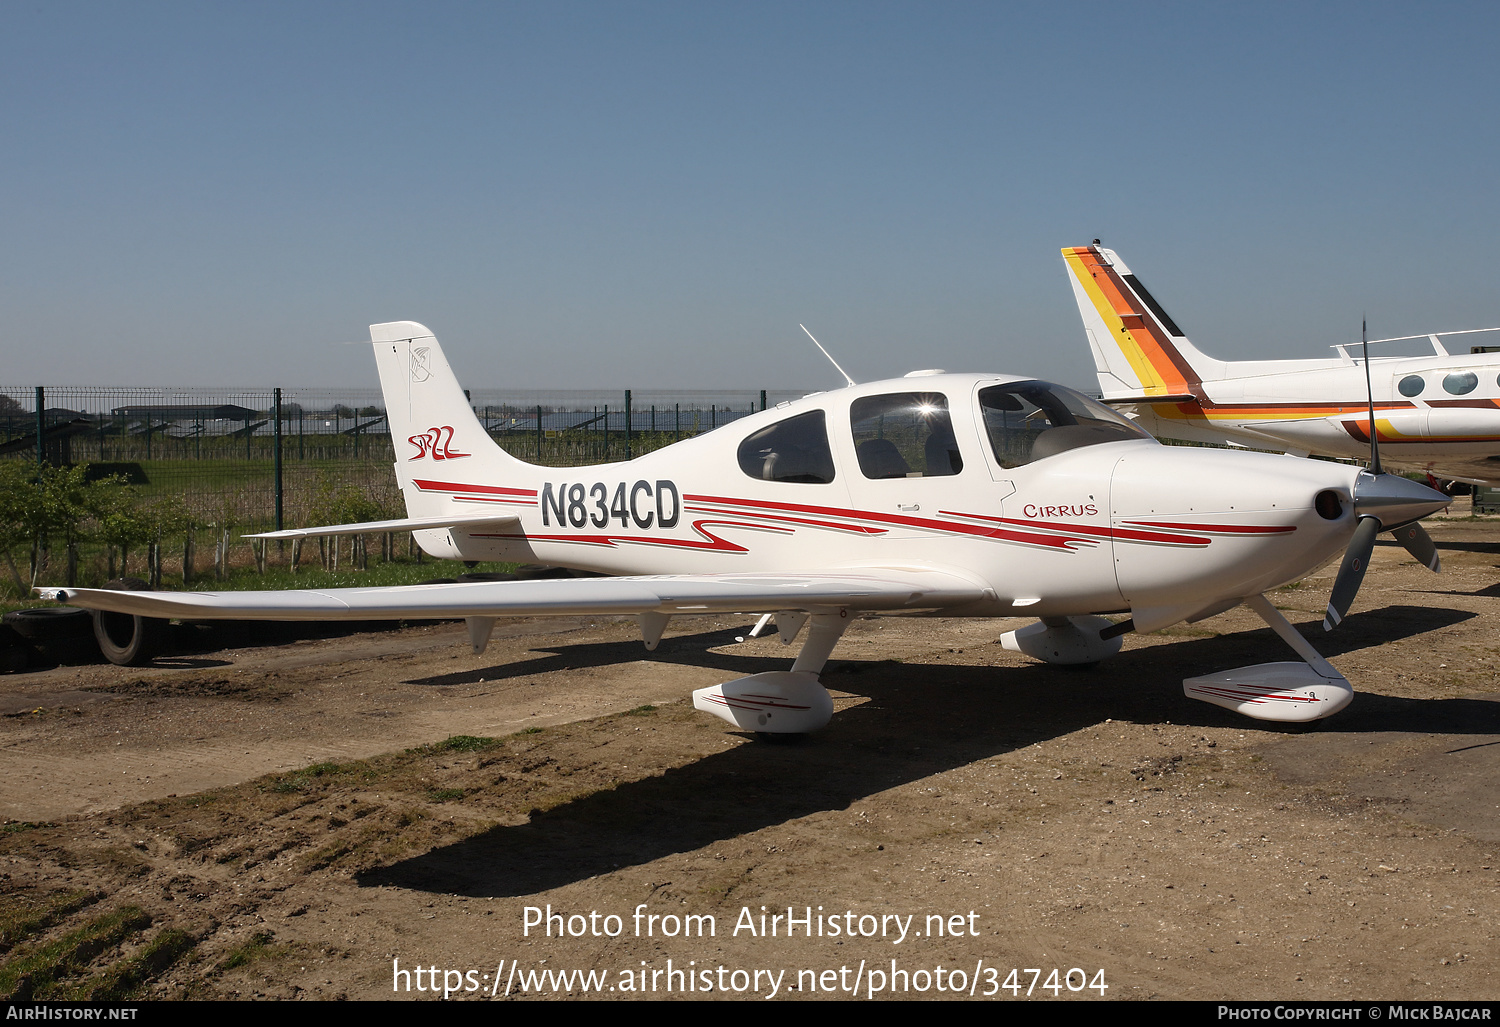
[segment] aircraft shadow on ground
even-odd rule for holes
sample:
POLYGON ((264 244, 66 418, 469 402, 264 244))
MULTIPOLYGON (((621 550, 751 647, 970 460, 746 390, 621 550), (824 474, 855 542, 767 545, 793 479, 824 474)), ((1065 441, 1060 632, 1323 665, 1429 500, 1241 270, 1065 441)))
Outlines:
MULTIPOLYGON (((776 824, 850 806, 879 792, 1062 735, 1115 721, 1224 727, 1244 724, 1239 716, 1183 696, 1180 678, 1268 659, 1283 645, 1266 628, 1127 651, 1087 673, 1043 665, 1000 668, 878 661, 837 661, 823 676, 830 689, 869 696, 869 701, 839 713, 827 730, 787 744, 746 745, 701 757, 663 774, 601 790, 532 815, 528 824, 500 827, 357 877, 359 884, 478 896, 523 896, 724 841, 776 824)), ((1450 732, 1467 736, 1500 734, 1500 702, 1457 700, 1421 701, 1361 692, 1351 709, 1311 730, 1450 732)), ((1334 656, 1429 631, 1474 616, 1466 611, 1392 607, 1351 616, 1324 650, 1334 656)), ((665 656, 746 673, 774 661, 693 650, 665 656)), ((574 668, 618 659, 618 644, 558 647, 557 658, 574 668)), ((685 650, 733 633, 712 632, 677 639, 685 650)))
POLYGON ((795 657, 802 638, 785 648, 785 656, 762 657, 732 653, 717 653, 710 650, 734 644, 737 636, 743 636, 750 627, 746 626, 662 638, 655 651, 648 651, 640 640, 537 647, 532 651, 541 655, 515 663, 495 665, 478 669, 406 680, 405 684, 438 686, 475 684, 481 681, 492 682, 553 672, 643 661, 723 668, 741 675, 770 670, 787 670, 795 657))
MULTIPOLYGON (((1455 540, 1434 540, 1435 547, 1440 551, 1467 552, 1486 554, 1500 555, 1500 541, 1494 542, 1455 540)), ((1400 547, 1400 542, 1382 537, 1377 540, 1377 545, 1382 546, 1400 547)))
POLYGON ((1454 590, 1426 590, 1424 594, 1433 595, 1448 595, 1474 597, 1500 598, 1500 582, 1483 588, 1467 592, 1454 590))

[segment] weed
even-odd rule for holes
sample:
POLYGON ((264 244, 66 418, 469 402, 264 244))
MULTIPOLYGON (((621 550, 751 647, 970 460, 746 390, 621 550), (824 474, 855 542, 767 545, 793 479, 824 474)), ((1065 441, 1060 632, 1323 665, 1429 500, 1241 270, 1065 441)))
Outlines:
POLYGON ((24 939, 37 935, 59 922, 65 917, 97 901, 102 895, 88 890, 56 891, 36 898, 23 891, 5 896, 4 906, 0 908, 0 953, 6 952, 24 939))
POLYGON ((20 952, 0 969, 0 996, 19 1001, 50 998, 64 980, 76 974, 101 952, 144 930, 151 922, 150 916, 137 906, 127 906, 93 920, 56 941, 20 952))
POLYGON ((496 738, 465 735, 457 735, 448 738, 429 747, 435 751, 472 752, 484 751, 500 744, 500 740, 496 738))

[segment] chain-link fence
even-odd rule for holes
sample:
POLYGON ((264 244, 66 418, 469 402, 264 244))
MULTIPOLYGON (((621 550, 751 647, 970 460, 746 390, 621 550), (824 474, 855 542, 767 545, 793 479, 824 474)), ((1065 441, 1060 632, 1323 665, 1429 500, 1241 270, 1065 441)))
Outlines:
MULTIPOLYGON (((218 549, 244 533, 296 526, 401 517, 405 512, 393 472, 394 451, 382 398, 377 390, 262 389, 258 390, 0 386, 0 459, 61 467, 87 465, 90 478, 118 475, 130 483, 137 502, 173 525, 157 547, 174 550, 194 535, 211 539, 216 567, 229 559, 218 549)), ((573 466, 626 459, 714 429, 768 406, 803 394, 801 390, 674 391, 654 390, 472 390, 469 400, 482 425, 501 447, 525 461, 551 466, 573 466)))

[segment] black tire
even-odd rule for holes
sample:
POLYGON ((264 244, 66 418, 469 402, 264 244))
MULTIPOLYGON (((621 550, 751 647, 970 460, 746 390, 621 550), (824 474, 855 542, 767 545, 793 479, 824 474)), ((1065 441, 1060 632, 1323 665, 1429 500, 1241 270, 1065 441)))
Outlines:
POLYGON ((41 643, 88 635, 89 611, 74 607, 58 606, 30 608, 12 611, 4 615, 3 623, 29 642, 41 643))
POLYGON ((30 664, 30 648, 17 641, 0 647, 0 673, 14 673, 24 671, 30 664))
MULTIPOLYGON (((111 663, 123 666, 142 666, 148 664, 162 651, 168 631, 168 620, 100 610, 94 610, 93 615, 93 632, 102 654, 111 663)), ((150 591, 149 585, 138 578, 119 578, 106 583, 103 588, 126 591, 150 591)))

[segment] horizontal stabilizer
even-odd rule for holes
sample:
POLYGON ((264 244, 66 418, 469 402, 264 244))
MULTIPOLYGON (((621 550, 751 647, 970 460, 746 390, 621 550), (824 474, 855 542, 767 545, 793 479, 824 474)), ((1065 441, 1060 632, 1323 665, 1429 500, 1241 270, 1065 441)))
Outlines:
POLYGON ((1138 404, 1150 405, 1161 404, 1173 404, 1196 401, 1196 397, 1191 394, 1165 395, 1160 396, 1138 393, 1107 397, 1100 401, 1110 406, 1116 406, 1138 404))
POLYGON ((453 513, 443 515, 282 530, 245 535, 244 538, 272 539, 293 539, 356 534, 368 534, 449 528, 467 529, 478 528, 489 529, 519 523, 520 517, 514 513, 474 516, 453 513))

